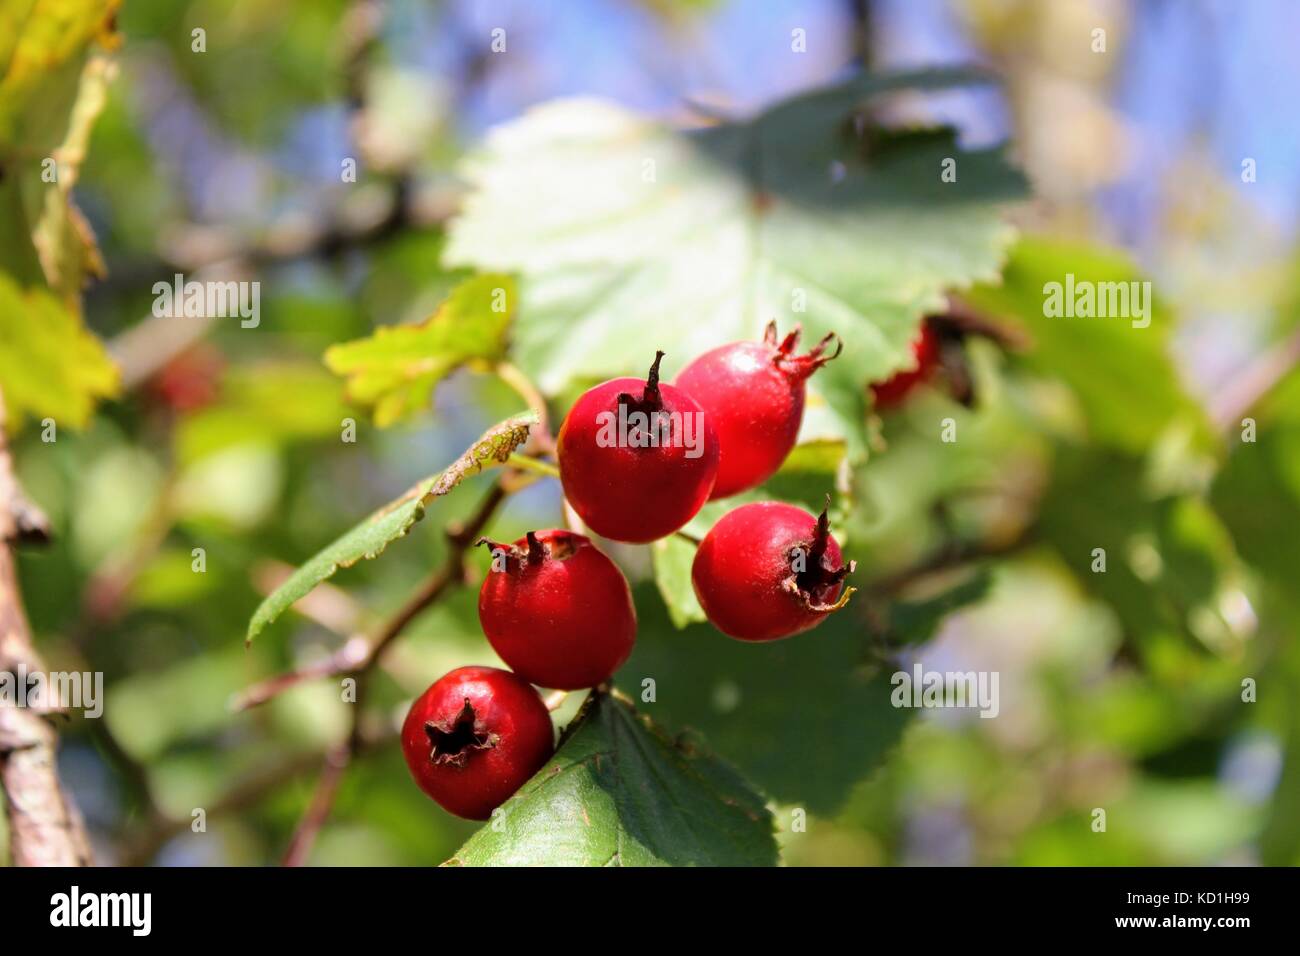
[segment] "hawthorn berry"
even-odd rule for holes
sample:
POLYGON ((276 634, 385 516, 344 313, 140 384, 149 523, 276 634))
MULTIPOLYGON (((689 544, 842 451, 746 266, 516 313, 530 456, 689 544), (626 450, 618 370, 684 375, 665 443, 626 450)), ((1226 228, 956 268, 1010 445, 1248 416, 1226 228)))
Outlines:
POLYGON ((715 431, 702 407, 683 390, 659 381, 659 366, 664 353, 658 351, 646 379, 624 378, 612 379, 585 392, 569 411, 558 435, 557 452, 564 494, 590 530, 616 541, 643 543, 659 539, 680 529, 698 512, 708 498, 718 473, 719 447, 715 431))
POLYGON ((676 377, 675 384, 694 398, 702 407, 716 431, 720 449, 719 470, 710 499, 724 498, 757 486, 776 472, 795 444, 803 416, 807 378, 842 351, 842 342, 831 332, 804 356, 794 354, 801 333, 798 326, 778 343, 776 321, 769 323, 762 342, 743 341, 717 347, 694 360, 676 377), (824 352, 833 339, 837 342, 837 351, 828 355, 824 352))
POLYGON ((940 364, 941 352, 939 337, 929 321, 922 323, 921 331, 911 344, 915 367, 907 370, 901 370, 885 381, 871 386, 874 398, 874 405, 877 409, 886 410, 899 406, 917 386, 931 378, 940 364))
POLYGON ((500 657, 517 675, 539 686, 569 690, 592 687, 608 679, 630 655, 636 635, 636 616, 628 584, 620 569, 585 536, 563 530, 532 531, 509 547, 480 539, 491 546, 494 562, 483 583, 479 598, 479 617, 484 633, 500 657))
POLYGON ((546 706, 533 686, 508 671, 487 667, 461 667, 443 676, 418 697, 405 718, 401 734, 402 751, 415 781, 424 792, 452 814, 470 819, 486 819, 545 763, 553 751, 553 729, 546 706))
POLYGON ((210 405, 217 399, 220 389, 220 381, 226 364, 222 353, 212 345, 200 344, 180 353, 171 359, 146 382, 145 392, 148 397, 174 412, 182 414, 194 412, 210 405))
POLYGON ((818 518, 797 507, 779 502, 759 502, 744 505, 728 513, 711 529, 699 546, 692 568, 692 581, 696 595, 710 622, 727 636, 746 641, 770 641, 807 631, 846 604, 854 589, 842 587, 843 578, 853 570, 853 564, 843 565, 839 546, 831 534, 825 508, 818 518))

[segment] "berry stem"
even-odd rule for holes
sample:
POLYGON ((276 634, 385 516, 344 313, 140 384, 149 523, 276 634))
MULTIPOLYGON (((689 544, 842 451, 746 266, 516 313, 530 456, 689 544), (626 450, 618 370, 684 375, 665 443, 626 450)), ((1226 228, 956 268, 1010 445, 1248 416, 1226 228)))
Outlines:
POLYGON ((506 463, 510 466, 525 471, 552 478, 560 478, 560 472, 556 466, 542 459, 519 453, 510 453, 506 463))
POLYGON ((628 393, 620 393, 617 398, 619 404, 628 406, 634 411, 650 414, 661 410, 663 406, 659 380, 660 376, 660 365, 665 353, 661 350, 657 350, 655 358, 649 370, 640 400, 628 393))
POLYGON ((665 353, 657 349, 655 358, 649 370, 642 398, 643 403, 658 408, 662 403, 659 385, 660 365, 665 353))
POLYGON ((540 564, 544 559, 546 555, 545 548, 536 536, 536 532, 531 530, 526 533, 527 547, 526 561, 529 563, 535 563, 540 564))

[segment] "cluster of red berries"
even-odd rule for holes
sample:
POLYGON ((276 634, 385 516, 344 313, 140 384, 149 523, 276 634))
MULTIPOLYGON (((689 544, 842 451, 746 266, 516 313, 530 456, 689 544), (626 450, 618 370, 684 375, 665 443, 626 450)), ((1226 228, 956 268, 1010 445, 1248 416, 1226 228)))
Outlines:
MULTIPOLYGON (((480 590, 479 615, 484 634, 511 671, 482 667, 462 667, 442 677, 414 702, 403 725, 401 745, 419 787, 446 809, 465 818, 485 819, 544 764, 554 748, 549 712, 533 685, 564 690, 593 687, 609 679, 633 651, 637 619, 628 583, 619 568, 585 536, 564 530, 542 530, 508 545, 489 541, 493 562, 480 590)), ((592 388, 574 403, 557 437, 557 455, 565 497, 588 528, 611 540, 644 544, 678 532, 710 501, 757 487, 775 473, 795 445, 804 409, 806 379, 840 352, 827 353, 833 333, 804 355, 797 354, 798 329, 779 341, 774 321, 761 342, 739 342, 716 348, 691 362, 671 385, 659 382, 659 352, 646 379, 618 378, 592 388)), ((770 641, 810 630, 848 600, 843 581, 848 572, 824 512, 818 517, 788 503, 760 502, 737 507, 717 522, 700 543, 692 569, 693 588, 711 624, 739 641, 770 641)))

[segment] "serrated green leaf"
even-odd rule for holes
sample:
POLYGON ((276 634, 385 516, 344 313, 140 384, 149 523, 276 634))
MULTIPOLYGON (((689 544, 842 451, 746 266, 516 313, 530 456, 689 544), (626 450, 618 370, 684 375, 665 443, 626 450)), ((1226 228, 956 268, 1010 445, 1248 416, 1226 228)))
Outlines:
POLYGON ((78 428, 87 424, 97 400, 117 394, 118 372, 99 340, 82 326, 80 319, 53 295, 38 286, 23 290, 8 276, 0 272, 0 386, 9 415, 7 426, 16 430, 26 415, 53 418, 56 423, 78 428))
POLYGON ((325 355, 326 365, 335 373, 346 377, 346 394, 350 400, 373 409, 375 423, 382 428, 428 406, 437 385, 452 372, 469 363, 491 362, 503 358, 516 301, 513 279, 506 275, 484 274, 472 277, 460 283, 432 316, 419 324, 381 327, 370 337, 330 346, 325 355))
POLYGON ((689 739, 669 737, 621 697, 592 694, 571 726, 554 758, 501 809, 493 822, 476 833, 448 863, 475 866, 500 865, 619 866, 675 865, 734 866, 774 865, 777 861, 773 822, 762 797, 743 782, 733 769, 689 739))
POLYGON ((1021 196, 1024 182, 996 150, 963 151, 948 131, 905 139, 874 155, 865 136, 855 137, 850 111, 889 91, 970 82, 971 74, 912 74, 866 78, 785 101, 751 120, 681 133, 598 100, 553 102, 493 131, 480 155, 465 170, 473 189, 450 233, 447 262, 520 273, 522 302, 515 344, 515 359, 551 394, 574 379, 639 369, 658 347, 668 352, 666 370, 725 340, 757 338, 768 320, 802 321, 812 340, 833 329, 845 338, 845 352, 815 377, 812 386, 839 414, 856 457, 864 454, 865 385, 904 364, 922 313, 943 305, 943 290, 995 277, 1013 231, 999 218, 1000 202, 1021 196), (941 182, 942 162, 957 160, 957 182, 941 182))
POLYGON ((361 560, 371 559, 381 554, 390 542, 405 535, 423 516, 428 503, 452 490, 465 478, 490 465, 504 463, 512 451, 527 439, 530 427, 538 422, 536 414, 532 412, 503 421, 490 429, 454 463, 442 472, 419 483, 400 498, 383 507, 307 561, 259 605, 248 626, 246 641, 250 642, 285 610, 342 567, 349 567, 361 560))

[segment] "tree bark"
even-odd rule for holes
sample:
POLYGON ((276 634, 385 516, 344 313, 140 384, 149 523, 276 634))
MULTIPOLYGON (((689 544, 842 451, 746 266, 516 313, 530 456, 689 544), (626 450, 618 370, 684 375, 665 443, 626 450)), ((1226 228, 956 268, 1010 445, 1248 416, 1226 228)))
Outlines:
MULTIPOLYGON (((59 781, 56 758, 57 734, 49 719, 38 710, 17 706, 0 702, 0 789, 4 793, 12 862, 18 866, 79 866, 91 863, 89 846, 79 811, 59 781)), ((44 664, 34 650, 29 625, 22 605, 13 552, 14 544, 43 526, 43 517, 24 497, 15 477, 4 431, 4 404, 0 395, 0 672, 44 673, 44 664)))

